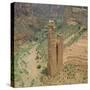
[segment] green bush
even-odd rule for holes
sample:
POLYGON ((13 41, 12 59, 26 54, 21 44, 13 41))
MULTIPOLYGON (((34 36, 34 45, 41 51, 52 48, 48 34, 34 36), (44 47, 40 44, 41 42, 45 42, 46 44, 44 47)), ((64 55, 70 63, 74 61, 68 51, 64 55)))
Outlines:
POLYGON ((37 69, 40 69, 41 67, 41 65, 39 65, 38 64, 37 69))

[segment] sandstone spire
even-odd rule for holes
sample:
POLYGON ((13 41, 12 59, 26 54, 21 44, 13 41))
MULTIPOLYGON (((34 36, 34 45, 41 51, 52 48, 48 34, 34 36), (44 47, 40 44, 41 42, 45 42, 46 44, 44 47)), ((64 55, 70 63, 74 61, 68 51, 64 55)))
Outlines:
POLYGON ((48 74, 51 76, 55 75, 56 73, 60 71, 63 65, 63 39, 61 35, 56 35, 55 28, 55 22, 53 20, 49 20, 48 29, 48 74))

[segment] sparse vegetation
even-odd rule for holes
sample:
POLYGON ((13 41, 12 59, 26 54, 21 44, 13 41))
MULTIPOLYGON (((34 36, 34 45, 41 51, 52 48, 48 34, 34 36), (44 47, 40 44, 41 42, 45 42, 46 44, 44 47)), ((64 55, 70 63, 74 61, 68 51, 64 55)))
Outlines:
MULTIPOLYGON (((48 35, 48 26, 47 24, 49 19, 52 19, 49 17, 53 16, 54 21, 55 19, 56 28, 56 32, 62 34, 64 39, 64 50, 67 46, 68 47, 75 43, 74 42, 78 41, 85 31, 86 32, 87 32, 87 28, 85 24, 83 28, 83 23, 79 21, 78 20, 78 14, 75 19, 77 21, 73 21, 77 24, 68 24, 66 18, 68 17, 68 19, 72 17, 71 16, 75 15, 73 13, 70 17, 66 16, 69 15, 69 12, 72 12, 68 10, 68 13, 64 15, 63 11, 62 13, 58 12, 59 13, 54 12, 60 10, 56 6, 52 7, 58 10, 56 10, 51 9, 54 11, 50 13, 50 6, 47 5, 47 9, 43 4, 43 7, 38 5, 34 6, 33 5, 33 10, 31 6, 26 7, 26 6, 27 5, 23 6, 23 9, 18 6, 17 5, 17 10, 15 10, 15 23, 14 48, 15 51, 14 56, 14 73, 15 79, 16 86, 31 86, 40 85, 36 83, 38 82, 43 85, 59 84, 63 84, 80 83, 87 82, 87 71, 82 70, 80 66, 77 70, 77 65, 73 64, 65 64, 64 66, 64 70, 60 73, 57 75, 53 77, 48 77, 47 63, 48 61, 48 39, 47 41, 48 35), (40 77, 45 77, 45 79, 41 82, 39 82, 40 77), (34 11, 33 16, 31 14, 33 13, 29 11, 34 11), (37 66, 31 65, 33 64, 33 61, 35 61, 34 64, 37 66), (34 52, 32 51, 31 51, 35 46, 34 52), (35 60, 32 60, 33 57, 34 57, 35 60), (38 73, 38 75, 35 75, 35 73, 38 73), (31 55, 33 52, 33 56, 32 56, 31 55), (29 58, 27 61, 27 57, 29 58), (34 73, 32 76, 32 72, 34 73), (55 13, 57 14, 56 16, 55 13), (64 21, 65 18, 65 23, 64 21), (32 71, 31 69, 32 67, 32 71), (45 13, 46 12, 48 13, 45 13), (35 70, 37 71, 34 71, 35 70)), ((81 13, 82 15, 83 17, 83 13, 81 13)), ((68 8, 71 10, 70 7, 68 8)), ((67 7, 64 8, 67 9, 67 7)), ((78 52, 73 53, 74 54, 78 52)), ((22 5, 21 6, 22 8, 22 5)))
POLYGON ((48 75, 48 73, 47 68, 43 68, 41 72, 42 74, 47 75, 48 75))
POLYGON ((35 81, 35 80, 34 78, 31 82, 30 86, 33 86, 35 81))
POLYGON ((77 67, 79 67, 79 65, 70 64, 66 64, 65 66, 64 64, 64 70, 62 71, 58 74, 52 77, 44 76, 43 77, 43 83, 46 85, 51 84, 49 85, 53 85, 54 83, 54 85, 59 84, 72 84, 79 83, 83 83, 87 82, 87 77, 86 79, 85 74, 87 74, 87 72, 82 70, 79 68, 81 70, 79 71, 77 67))

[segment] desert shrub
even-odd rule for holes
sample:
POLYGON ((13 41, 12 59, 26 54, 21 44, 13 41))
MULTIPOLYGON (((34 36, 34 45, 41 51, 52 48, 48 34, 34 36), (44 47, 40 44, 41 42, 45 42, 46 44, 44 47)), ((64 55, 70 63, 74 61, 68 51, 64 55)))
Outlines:
POLYGON ((64 66, 64 70, 67 74, 69 79, 71 79, 75 78, 75 68, 76 66, 72 64, 68 64, 64 66))
POLYGON ((48 71, 47 68, 43 68, 45 69, 42 69, 41 73, 45 75, 48 75, 48 71))
POLYGON ((31 86, 33 86, 35 82, 35 79, 32 79, 30 87, 31 86))
POLYGON ((40 69, 41 67, 41 65, 39 65, 38 64, 37 69, 40 69))
POLYGON ((37 54, 36 59, 39 59, 39 56, 37 54))
POLYGON ((28 74, 30 73, 25 69, 23 69, 23 73, 28 74))

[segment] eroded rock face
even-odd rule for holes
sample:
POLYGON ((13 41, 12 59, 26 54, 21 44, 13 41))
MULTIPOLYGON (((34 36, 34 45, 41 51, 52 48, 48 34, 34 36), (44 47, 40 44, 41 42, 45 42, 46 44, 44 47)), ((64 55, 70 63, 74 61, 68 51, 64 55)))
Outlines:
POLYGON ((53 20, 51 20, 50 19, 49 23, 48 27, 49 25, 48 36, 48 74, 51 76, 55 75, 56 73, 60 72, 61 68, 62 70, 63 64, 63 39, 61 35, 56 35, 55 32, 55 24, 53 20))

